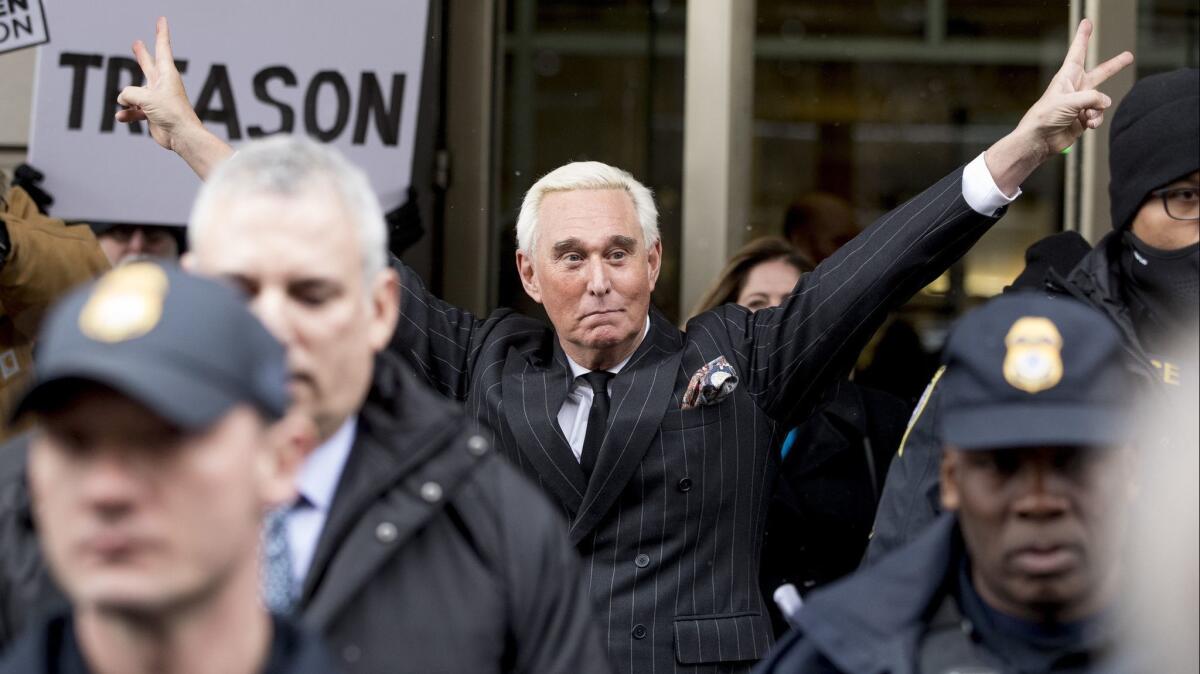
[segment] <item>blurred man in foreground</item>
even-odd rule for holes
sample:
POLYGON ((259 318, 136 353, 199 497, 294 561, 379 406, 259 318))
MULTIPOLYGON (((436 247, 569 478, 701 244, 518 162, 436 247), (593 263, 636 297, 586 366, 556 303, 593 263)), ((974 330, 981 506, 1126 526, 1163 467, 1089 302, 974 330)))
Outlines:
POLYGON ((322 647, 281 619, 272 620, 259 599, 259 532, 263 514, 293 495, 292 478, 299 458, 279 423, 287 407, 284 350, 248 312, 235 291, 168 267, 139 262, 110 273, 91 286, 70 296, 52 314, 43 333, 38 377, 15 412, 36 417, 28 468, 33 515, 44 556, 73 609, 29 630, 0 663, 0 673, 99 672, 326 673, 333 667, 322 647))
POLYGON ((1126 438, 1133 383, 1119 334, 1106 318, 1081 302, 1034 293, 1004 295, 962 319, 947 342, 943 387, 941 497, 947 512, 916 540, 874 565, 814 595, 798 615, 794 632, 780 646, 763 672, 1085 672, 1106 655, 1114 640, 1106 618, 1117 594, 1117 550, 1133 488, 1126 438))
MULTIPOLYGON (((1113 230, 1070 270, 1059 270, 1035 280, 1054 293, 1071 295, 1103 312, 1120 331, 1126 351, 1146 379, 1156 381, 1155 393, 1171 397, 1199 386, 1194 355, 1178 350, 1179 337, 1195 334, 1200 324, 1200 69, 1182 69, 1141 79, 1123 99, 1115 113, 1110 134, 1110 195, 1113 230)), ((865 562, 873 563, 889 551, 916 537, 938 514, 937 478, 942 443, 937 435, 940 394, 935 376, 920 404, 887 478, 865 562)))

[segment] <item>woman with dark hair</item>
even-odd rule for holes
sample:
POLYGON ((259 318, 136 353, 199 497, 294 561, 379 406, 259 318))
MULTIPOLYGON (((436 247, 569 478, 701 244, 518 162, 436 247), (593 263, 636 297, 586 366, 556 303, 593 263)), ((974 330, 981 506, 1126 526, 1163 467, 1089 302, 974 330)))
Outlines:
POLYGON ((693 312, 694 316, 726 303, 734 302, 754 311, 764 308, 778 305, 790 292, 801 274, 812 270, 816 266, 782 237, 761 237, 751 241, 741 248, 727 263, 713 285, 702 297, 693 312))
MULTIPOLYGON (((856 569, 867 545, 880 492, 892 456, 902 436, 910 407, 896 396, 856 385, 847 377, 825 392, 824 401, 804 424, 790 430, 781 448, 782 464, 774 498, 768 516, 760 577, 761 587, 769 599, 783 586, 791 584, 801 596, 856 569)), ((734 302, 754 311, 776 306, 785 300, 802 275, 815 267, 783 238, 767 237, 751 241, 733 256, 693 312, 700 313, 723 303, 734 302)), ((779 611, 771 610, 777 635, 788 628, 779 611)))

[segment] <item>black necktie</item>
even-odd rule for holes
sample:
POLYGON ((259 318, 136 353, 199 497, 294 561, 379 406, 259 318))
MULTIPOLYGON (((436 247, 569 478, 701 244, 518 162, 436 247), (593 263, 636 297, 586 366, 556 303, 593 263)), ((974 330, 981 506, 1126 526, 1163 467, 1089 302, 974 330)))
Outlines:
POLYGON ((591 474, 595 466, 605 434, 610 402, 608 390, 608 384, 615 374, 605 371, 592 371, 582 376, 593 390, 593 398, 580 460, 586 478, 590 479, 591 474))

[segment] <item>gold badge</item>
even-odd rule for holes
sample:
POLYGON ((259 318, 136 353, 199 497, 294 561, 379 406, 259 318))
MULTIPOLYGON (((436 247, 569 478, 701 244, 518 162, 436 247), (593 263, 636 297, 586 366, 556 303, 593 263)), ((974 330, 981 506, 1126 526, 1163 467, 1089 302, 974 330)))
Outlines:
POLYGON ((1054 323, 1047 318, 1026 316, 1019 319, 1013 324, 1005 338, 1007 351, 1003 366, 1003 374, 1006 381, 1015 388, 1034 394, 1054 387, 1060 382, 1063 373, 1062 352, 1062 337, 1054 323))
POLYGON ((111 343, 124 341, 144 335, 154 328, 161 318, 164 300, 169 284, 165 272, 156 264, 140 262, 118 268, 103 277, 97 284, 79 316, 79 327, 86 336, 98 341, 111 343))

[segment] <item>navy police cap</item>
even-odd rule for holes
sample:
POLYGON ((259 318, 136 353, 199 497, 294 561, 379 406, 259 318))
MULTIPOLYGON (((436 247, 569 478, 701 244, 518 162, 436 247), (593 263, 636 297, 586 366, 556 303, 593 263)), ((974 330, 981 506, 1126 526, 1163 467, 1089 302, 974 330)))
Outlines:
POLYGON ((1128 438, 1129 409, 1134 384, 1120 335, 1110 320, 1093 308, 1068 297, 1030 291, 1005 294, 964 316, 951 332, 944 353, 945 371, 938 385, 942 396, 941 434, 946 445, 961 449, 992 449, 1040 446, 1114 446, 1128 438))
POLYGON ((189 274, 168 263, 138 262, 114 270, 69 295, 52 310, 43 327, 38 344, 35 380, 13 411, 13 418, 32 411, 44 411, 55 406, 70 389, 81 382, 96 382, 131 398, 183 430, 198 431, 208 427, 238 403, 254 405, 269 420, 284 415, 288 402, 284 349, 249 311, 237 291, 218 282, 189 274))

